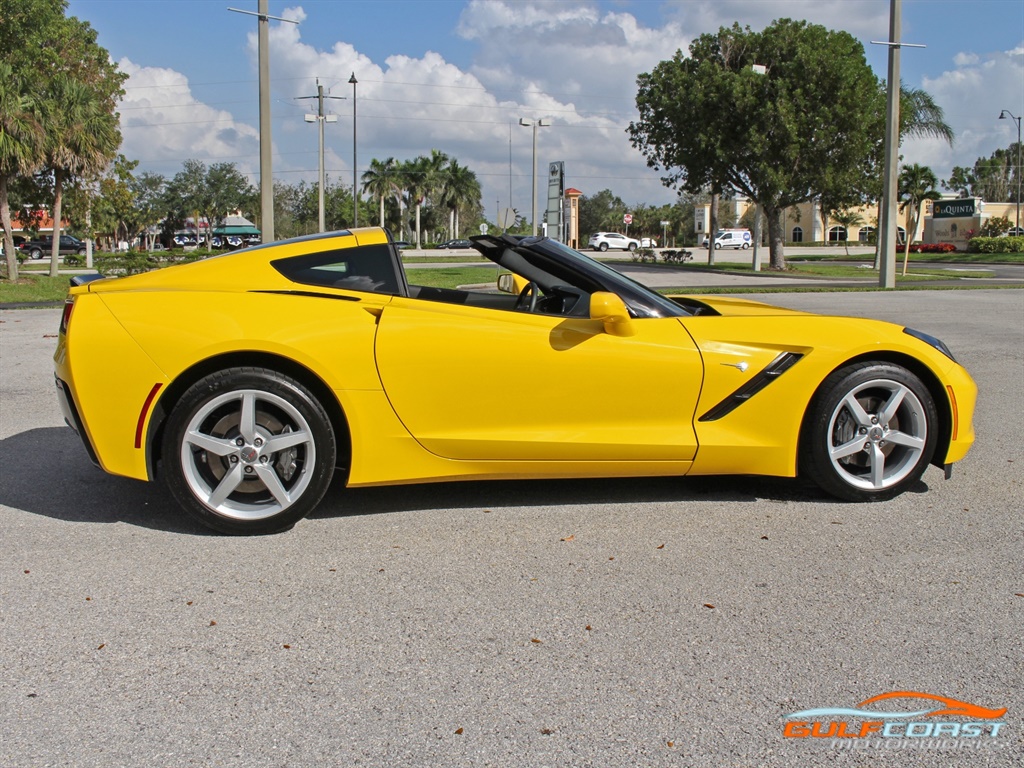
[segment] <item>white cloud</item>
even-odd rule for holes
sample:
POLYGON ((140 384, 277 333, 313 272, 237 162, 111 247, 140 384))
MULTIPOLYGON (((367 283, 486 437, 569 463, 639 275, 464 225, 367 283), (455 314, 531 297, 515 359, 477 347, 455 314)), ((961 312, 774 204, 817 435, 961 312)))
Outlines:
POLYGON ((990 156, 995 149, 1007 147, 1017 139, 1015 121, 997 119, 1003 108, 1019 115, 1024 99, 1024 46, 1009 51, 987 54, 959 53, 953 58, 954 68, 934 78, 924 78, 923 86, 944 110, 946 120, 956 132, 954 148, 934 139, 910 139, 903 145, 902 152, 906 162, 929 165, 940 179, 948 178, 953 165, 972 166, 977 158, 990 156))
POLYGON ((140 66, 125 58, 117 63, 121 71, 130 75, 124 86, 126 94, 119 106, 123 139, 121 152, 130 158, 140 160, 144 168, 155 170, 169 176, 180 170, 183 160, 193 158, 206 162, 236 162, 240 170, 249 171, 250 159, 258 156, 258 132, 251 126, 236 120, 230 112, 204 103, 194 97, 187 77, 171 69, 140 66))

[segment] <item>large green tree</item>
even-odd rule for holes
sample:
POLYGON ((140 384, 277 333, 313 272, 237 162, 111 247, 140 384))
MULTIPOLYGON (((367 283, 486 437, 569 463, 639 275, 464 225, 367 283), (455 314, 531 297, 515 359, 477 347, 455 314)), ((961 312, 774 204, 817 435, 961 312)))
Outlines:
POLYGON ((638 78, 637 106, 640 118, 628 128, 633 145, 642 152, 651 167, 667 172, 662 182, 692 193, 721 184, 740 192, 762 205, 768 224, 772 268, 784 269, 784 210, 820 194, 824 186, 857 190, 866 185, 880 162, 884 129, 884 97, 880 84, 866 61, 862 44, 851 35, 798 21, 781 18, 759 33, 737 25, 698 37, 691 45, 688 58, 681 52, 638 78))
POLYGON ((12 71, 10 83, 16 84, 22 95, 33 101, 41 119, 44 141, 34 148, 33 166, 44 170, 49 179, 42 182, 52 191, 51 213, 54 219, 54 254, 51 258, 51 275, 56 273, 56 246, 60 232, 62 195, 66 184, 94 180, 115 155, 120 143, 116 103, 123 94, 121 87, 126 77, 111 60, 107 51, 96 43, 97 34, 88 23, 66 15, 67 0, 3 0, 0 4, 0 49, 12 71))
POLYGON ((990 202, 1001 201, 1016 202, 1018 183, 1017 179, 1022 170, 1015 167, 1019 151, 1015 142, 1005 149, 998 149, 987 158, 979 157, 971 168, 957 166, 953 168, 949 179, 941 181, 943 187, 955 192, 962 197, 979 197, 990 202))
POLYGON ((205 218, 209 225, 207 238, 212 234, 212 230, 222 225, 228 214, 243 207, 252 200, 253 192, 247 179, 237 169, 233 163, 216 163, 207 168, 200 160, 191 159, 184 161, 182 170, 168 183, 164 195, 164 202, 169 218, 180 221, 192 216, 199 235, 199 218, 205 218))

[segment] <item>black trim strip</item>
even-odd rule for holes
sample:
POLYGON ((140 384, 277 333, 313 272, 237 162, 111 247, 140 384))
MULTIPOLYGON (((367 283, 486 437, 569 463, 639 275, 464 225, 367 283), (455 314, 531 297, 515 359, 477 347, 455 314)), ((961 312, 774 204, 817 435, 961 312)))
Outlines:
POLYGON ((328 294, 313 291, 293 290, 254 290, 249 292, 285 295, 290 295, 317 298, 322 298, 358 302, 362 300, 356 297, 344 295, 328 294))
POLYGON ((777 356, 770 364, 741 387, 712 408, 698 419, 699 422, 715 421, 727 415, 765 388, 800 360, 803 355, 799 353, 786 352, 777 356))

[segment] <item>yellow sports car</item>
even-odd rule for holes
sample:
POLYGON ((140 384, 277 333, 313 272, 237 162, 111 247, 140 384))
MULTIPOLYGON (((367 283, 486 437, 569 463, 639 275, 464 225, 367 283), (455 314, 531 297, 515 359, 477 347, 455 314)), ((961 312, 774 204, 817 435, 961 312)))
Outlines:
POLYGON ((55 360, 57 390, 66 421, 80 435, 91 458, 106 472, 144 480, 163 479, 185 509, 219 532, 262 533, 288 529, 319 504, 337 468, 351 487, 458 479, 740 474, 808 477, 830 494, 846 500, 887 500, 916 483, 930 463, 948 470, 972 445, 976 386, 940 341, 917 331, 871 320, 818 316, 736 299, 664 296, 547 237, 474 236, 474 247, 499 267, 494 287, 453 290, 409 285, 391 235, 379 227, 291 239, 123 279, 77 279, 65 304, 55 360))

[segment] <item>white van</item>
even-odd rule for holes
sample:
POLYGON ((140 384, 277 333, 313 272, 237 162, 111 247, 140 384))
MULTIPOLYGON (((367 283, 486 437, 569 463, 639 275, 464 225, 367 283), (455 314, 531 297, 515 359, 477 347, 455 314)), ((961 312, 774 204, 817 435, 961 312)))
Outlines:
MULTIPOLYGON (((725 248, 748 249, 752 243, 752 237, 749 229, 725 229, 720 230, 716 233, 714 246, 716 250, 725 248)), ((708 238, 706 235, 703 242, 703 247, 708 248, 708 238)))

